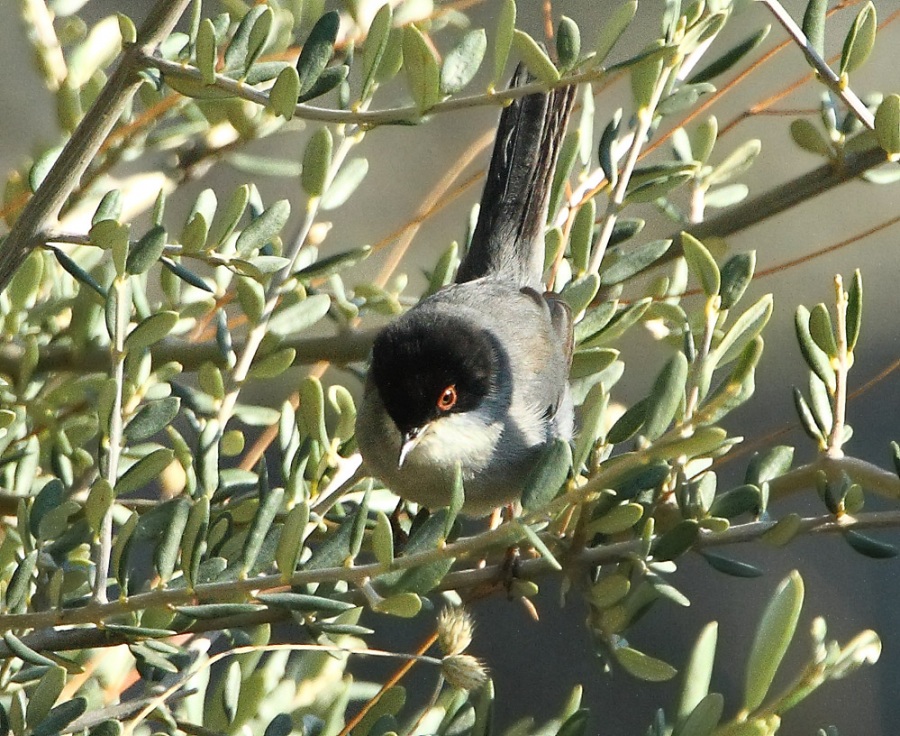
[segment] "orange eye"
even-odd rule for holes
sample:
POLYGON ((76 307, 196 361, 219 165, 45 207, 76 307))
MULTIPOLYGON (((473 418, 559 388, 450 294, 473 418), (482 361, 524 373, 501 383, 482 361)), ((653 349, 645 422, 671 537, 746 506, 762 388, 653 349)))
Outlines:
POLYGON ((445 388, 437 400, 437 408, 442 411, 448 411, 453 408, 457 401, 458 396, 455 385, 450 385, 445 388))

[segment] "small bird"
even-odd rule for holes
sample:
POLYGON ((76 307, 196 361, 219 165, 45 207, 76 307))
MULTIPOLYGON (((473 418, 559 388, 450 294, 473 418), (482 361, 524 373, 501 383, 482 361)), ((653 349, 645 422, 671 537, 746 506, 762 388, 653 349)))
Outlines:
MULTIPOLYGON (((517 98, 502 111, 472 242, 458 270, 455 282, 426 298, 383 329, 376 338, 356 427, 357 442, 368 471, 405 499, 433 508, 449 505, 459 466, 465 495, 463 513, 480 517, 520 496, 524 482, 536 466, 547 444, 558 438, 571 440, 574 412, 567 382, 574 343, 570 308, 553 293, 543 293, 544 231, 554 170, 574 97, 574 88, 569 86, 517 98)), ((520 65, 510 87, 524 85, 528 76, 520 65)))

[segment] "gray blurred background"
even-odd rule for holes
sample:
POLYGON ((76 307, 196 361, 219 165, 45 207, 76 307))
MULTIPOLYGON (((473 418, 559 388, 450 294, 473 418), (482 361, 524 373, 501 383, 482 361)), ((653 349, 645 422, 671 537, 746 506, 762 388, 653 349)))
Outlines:
MULTIPOLYGON (((782 734, 810 734, 831 723, 843 734, 896 735, 900 721, 900 638, 896 612, 900 599, 894 588, 900 561, 869 561, 835 538, 797 540, 786 548, 731 548, 725 553, 761 566, 767 575, 753 580, 737 580, 715 572, 696 556, 683 557, 673 581, 692 601, 690 609, 659 603, 629 636, 635 647, 682 667, 696 635, 708 620, 719 620, 719 650, 713 687, 726 694, 726 713, 738 705, 746 654, 763 604, 786 572, 795 567, 802 572, 808 593, 795 648, 802 655, 809 623, 816 614, 826 616, 830 635, 844 642, 864 628, 875 628, 885 643, 881 661, 838 687, 826 687, 788 715, 782 734)), ((541 718, 552 716, 575 681, 585 685, 585 704, 592 708, 591 734, 643 734, 656 707, 674 708, 678 682, 655 686, 635 682, 623 673, 603 674, 583 622, 586 612, 574 596, 560 609, 556 590, 547 589, 540 602, 541 621, 535 624, 520 605, 493 598, 474 607, 479 629, 473 649, 492 666, 498 691, 498 720, 505 725, 526 714, 541 718)), ((795 306, 833 299, 832 275, 862 269, 866 295, 863 331, 850 384, 859 387, 900 357, 894 314, 897 308, 897 229, 890 228, 828 255, 754 281, 745 303, 771 291, 775 297, 775 313, 764 335, 766 344, 754 399, 730 418, 731 431, 753 439, 795 423, 790 386, 806 384, 806 373, 793 335, 795 306)), ((326 254, 379 240, 406 222, 443 173, 496 119, 496 109, 480 108, 437 116, 424 126, 377 129, 368 135, 360 152, 371 160, 368 179, 336 218, 326 254)), ((731 252, 757 250, 759 271, 835 244, 897 214, 899 185, 878 187, 855 181, 728 239, 731 252)), ((5 173, 58 136, 52 99, 42 91, 16 7, 4 0, 5 23, 0 24, 0 64, 5 71, 0 87, 0 164, 5 173)), ((750 137, 762 139, 762 155, 743 178, 754 196, 820 165, 821 161, 792 144, 787 129, 793 115, 769 116, 747 119, 716 148, 719 157, 750 137)), ((893 373, 849 404, 849 421, 856 432, 846 451, 890 468, 889 440, 897 438, 897 377, 893 373)), ((721 127, 743 109, 811 72, 795 47, 789 47, 713 107, 721 127)), ((422 283, 418 268, 431 264, 436 253, 464 237, 469 210, 480 192, 477 185, 428 221, 411 244, 411 293, 422 283)), ((857 93, 898 91, 897 59, 898 22, 880 32, 872 58, 850 81, 857 93)), ((648 337, 637 337, 624 347, 628 381, 616 387, 616 398, 627 403, 644 395, 665 355, 648 337)), ((662 0, 645 0, 615 56, 623 59, 656 37, 662 0)), ((555 0, 555 16, 565 13, 580 23, 586 44, 593 38, 595 21, 619 3, 606 0, 555 0)), ((715 45, 720 52, 772 20, 765 8, 749 2, 715 45)), ((247 176, 217 165, 186 189, 188 195, 210 185, 225 192, 247 176)), ((810 81, 774 107, 780 111, 817 110, 822 89, 810 81)), ((597 98, 597 125, 605 125, 616 106, 628 106, 630 92, 626 81, 597 98)), ((140 19, 148 3, 94 1, 87 4, 85 14, 96 19, 118 9, 140 19)), ((282 196, 302 202, 296 182, 268 178, 257 182, 266 202, 282 196)), ((826 49, 837 53, 858 6, 829 20, 826 49)), ((813 515, 824 511, 812 488, 773 509, 776 514, 793 510, 813 515)), ((257 152, 291 149, 292 155, 301 156, 305 131, 254 144, 257 152)), ((541 37, 539 0, 519 0, 519 27, 541 37)), ((493 28, 496 2, 485 0, 468 9, 474 24, 493 28)), ((413 648, 422 632, 406 625, 393 628, 391 648, 413 648)), ((798 461, 812 457, 811 443, 796 429, 772 442, 796 444, 798 461)), ((741 481, 747 455, 721 468, 724 484, 741 481)), ((659 232, 645 231, 647 239, 669 234, 673 228, 647 209, 659 232)), ((896 0, 875 0, 880 22, 897 8, 896 0)), ((757 55, 784 39, 782 29, 775 26, 757 55)), ((806 1, 786 0, 783 4, 796 19, 802 16, 806 1)), ((194 200, 187 195, 169 206, 173 219, 194 200)), ((363 275, 379 268, 384 253, 369 258, 363 275)), ((900 534, 892 530, 879 536, 900 543, 900 534)), ((868 510, 888 505, 870 496, 868 510)), ((290 394, 291 382, 273 402, 290 394)), ((475 166, 486 164, 486 151, 475 166)))

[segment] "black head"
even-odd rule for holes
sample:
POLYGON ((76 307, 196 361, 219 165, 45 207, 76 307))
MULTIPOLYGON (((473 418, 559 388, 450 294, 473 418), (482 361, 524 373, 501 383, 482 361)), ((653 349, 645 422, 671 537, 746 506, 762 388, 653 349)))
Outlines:
POLYGON ((374 344, 370 374, 387 411, 402 433, 421 426, 443 415, 474 410, 490 394, 497 390, 497 379, 504 367, 500 352, 491 335, 459 318, 430 311, 414 310, 388 326, 378 336, 374 344))

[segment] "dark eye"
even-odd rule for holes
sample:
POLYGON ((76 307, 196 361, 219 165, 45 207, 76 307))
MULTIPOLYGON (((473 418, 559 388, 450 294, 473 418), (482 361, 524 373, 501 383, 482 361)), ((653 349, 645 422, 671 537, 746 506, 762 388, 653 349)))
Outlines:
POLYGON ((441 411, 446 412, 453 408, 457 401, 458 396, 455 385, 450 385, 445 388, 437 400, 437 408, 441 411))

